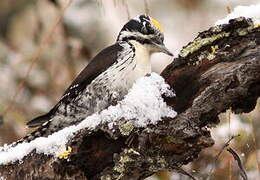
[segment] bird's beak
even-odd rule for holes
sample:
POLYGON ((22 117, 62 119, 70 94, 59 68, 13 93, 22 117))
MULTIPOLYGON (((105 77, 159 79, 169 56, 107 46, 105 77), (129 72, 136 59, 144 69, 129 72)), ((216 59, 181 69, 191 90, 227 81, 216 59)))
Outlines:
POLYGON ((165 48, 167 47, 163 44, 156 44, 156 46, 160 52, 162 52, 170 56, 174 56, 173 55, 168 48, 165 48))

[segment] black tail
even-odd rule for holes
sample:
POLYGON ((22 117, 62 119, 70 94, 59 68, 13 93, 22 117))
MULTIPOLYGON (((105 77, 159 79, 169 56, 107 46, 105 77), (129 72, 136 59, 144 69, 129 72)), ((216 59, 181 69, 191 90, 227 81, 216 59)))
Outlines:
POLYGON ((28 122, 27 125, 29 128, 38 127, 40 127, 31 133, 27 135, 21 139, 9 145, 11 147, 13 147, 21 143, 25 142, 29 142, 37 138, 38 137, 46 136, 49 135, 46 131, 49 125, 49 123, 43 124, 51 119, 51 117, 48 112, 47 114, 42 115, 35 118, 28 122))
POLYGON ((49 113, 42 115, 35 118, 28 122, 26 125, 30 128, 41 126, 42 124, 50 120, 51 117, 50 117, 49 113))
POLYGON ((10 146, 13 147, 21 143, 25 142, 29 142, 39 137, 46 137, 51 133, 48 130, 48 128, 50 124, 49 122, 45 124, 43 125, 45 126, 42 126, 37 129, 31 133, 27 135, 21 139, 11 144, 10 146))

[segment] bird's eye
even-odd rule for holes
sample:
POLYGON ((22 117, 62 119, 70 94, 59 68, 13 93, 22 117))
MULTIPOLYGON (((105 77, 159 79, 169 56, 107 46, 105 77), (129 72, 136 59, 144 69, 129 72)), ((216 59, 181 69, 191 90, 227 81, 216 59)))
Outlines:
POLYGON ((154 28, 150 25, 152 24, 147 24, 147 34, 154 34, 155 32, 154 28))

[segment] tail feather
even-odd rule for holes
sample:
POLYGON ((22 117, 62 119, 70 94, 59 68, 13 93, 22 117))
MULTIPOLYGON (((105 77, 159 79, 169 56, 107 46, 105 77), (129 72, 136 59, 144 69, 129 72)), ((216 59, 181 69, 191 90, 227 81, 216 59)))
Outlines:
POLYGON ((11 144, 10 146, 13 147, 21 143, 28 142, 29 142, 39 137, 45 137, 49 135, 49 132, 48 134, 47 130, 50 124, 49 122, 45 124, 34 131, 27 135, 21 139, 11 144))
POLYGON ((35 118, 28 122, 27 123, 26 125, 30 128, 32 128, 40 126, 44 123, 50 120, 51 117, 50 117, 49 113, 42 115, 35 118))
POLYGON ((45 137, 49 135, 51 133, 48 130, 49 124, 50 126, 50 121, 49 121, 51 118, 49 114, 48 113, 41 116, 37 117, 33 119, 27 123, 27 126, 31 128, 35 127, 39 127, 37 129, 19 140, 10 144, 9 147, 13 147, 21 143, 28 142, 29 142, 39 137, 45 137))

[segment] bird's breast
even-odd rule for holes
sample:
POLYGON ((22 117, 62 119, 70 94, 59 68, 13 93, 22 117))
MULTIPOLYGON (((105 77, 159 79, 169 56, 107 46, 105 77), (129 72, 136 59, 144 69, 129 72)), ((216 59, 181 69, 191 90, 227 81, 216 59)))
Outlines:
POLYGON ((135 41, 130 42, 133 44, 135 49, 134 54, 133 60, 129 67, 125 77, 125 81, 127 81, 128 87, 131 88, 134 82, 138 79, 145 76, 146 74, 151 73, 151 67, 150 54, 146 47, 139 43, 135 41))
POLYGON ((52 128, 50 129, 58 129, 79 122, 88 116, 96 112, 99 112, 111 105, 115 105, 119 101, 125 96, 136 81, 138 79, 142 77, 151 72, 150 54, 145 49, 135 44, 131 46, 126 44, 124 50, 119 54, 116 62, 92 81, 71 103, 67 104, 61 104, 58 109, 54 119, 50 125, 52 128))

